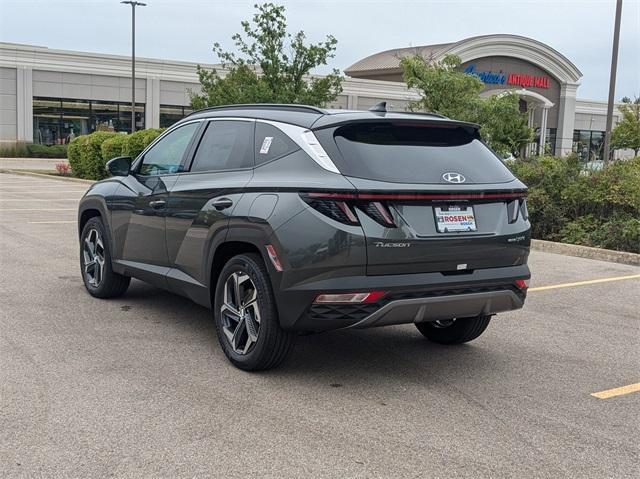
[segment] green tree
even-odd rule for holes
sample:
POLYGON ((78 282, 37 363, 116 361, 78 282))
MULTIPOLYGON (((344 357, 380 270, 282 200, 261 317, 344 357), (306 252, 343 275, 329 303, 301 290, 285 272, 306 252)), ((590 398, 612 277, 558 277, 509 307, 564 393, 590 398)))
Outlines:
POLYGON ((640 98, 637 98, 633 101, 627 97, 622 99, 622 104, 617 107, 622 114, 622 119, 612 131, 612 140, 611 144, 614 149, 632 149, 634 152, 634 156, 638 156, 640 149, 640 98))
POLYGON ((517 158, 524 146, 533 141, 534 135, 533 129, 529 127, 526 116, 520 112, 519 101, 519 96, 511 91, 496 95, 492 95, 479 101, 478 115, 473 121, 481 125, 481 134, 484 140, 498 153, 502 155, 510 154, 517 158))
POLYGON ((479 95, 485 84, 476 77, 460 71, 461 59, 454 55, 448 55, 438 61, 417 56, 404 57, 401 61, 405 81, 409 88, 417 89, 420 93, 420 99, 409 104, 410 109, 438 113, 453 119, 478 123, 481 127, 481 136, 497 153, 518 156, 522 148, 533 140, 533 131, 528 125, 524 114, 519 111, 518 95, 508 92, 483 98, 479 95))
POLYGON ((337 40, 329 34, 325 41, 314 44, 306 44, 306 36, 302 30, 295 34, 288 33, 285 15, 285 7, 269 3, 255 6, 257 12, 251 21, 241 21, 243 32, 232 35, 238 54, 226 51, 216 42, 212 48, 227 72, 223 77, 215 69, 209 70, 197 66, 202 93, 190 92, 192 108, 198 109, 210 106, 239 103, 295 103, 322 106, 334 100, 341 91, 342 78, 336 68, 331 74, 321 77, 310 77, 311 70, 321 65, 326 65, 328 60, 335 56, 337 40))

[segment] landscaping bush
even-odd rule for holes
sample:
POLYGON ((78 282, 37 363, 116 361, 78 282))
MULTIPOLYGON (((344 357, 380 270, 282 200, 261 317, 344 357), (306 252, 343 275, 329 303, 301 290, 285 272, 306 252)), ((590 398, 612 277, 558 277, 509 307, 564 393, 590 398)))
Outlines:
POLYGON ((528 205, 534 238, 640 253, 640 157, 631 160, 619 161, 609 164, 600 171, 584 171, 575 155, 563 158, 545 157, 516 160, 509 165, 515 175, 529 187, 528 205))
POLYGON ((88 179, 98 180, 106 177, 105 162, 102 157, 101 146, 104 141, 120 134, 113 132, 97 131, 89 135, 80 136, 73 140, 69 146, 68 151, 68 159, 71 166, 72 172, 75 176, 88 179))
POLYGON ((108 139, 107 139, 102 143, 101 148, 101 154, 103 159, 105 163, 112 159, 116 157, 123 156, 123 150, 127 142, 128 136, 123 134, 120 134, 108 139))
POLYGON ((82 166, 82 152, 84 145, 88 140, 89 135, 82 135, 84 136, 79 136, 72 140, 69 145, 67 151, 67 155, 68 161, 72 171, 72 175, 77 177, 84 178, 84 172, 82 166))
POLYGON ((58 158, 63 159, 67 157, 67 145, 53 145, 49 146, 45 145, 19 143, 11 146, 0 147, 0 157, 11 158, 58 158))
POLYGON ((27 144, 26 148, 28 153, 28 157, 39 158, 56 158, 62 159, 67 158, 67 153, 68 145, 65 144, 61 145, 51 145, 51 146, 35 144, 27 144))
POLYGON ((117 156, 130 156, 134 158, 164 130, 162 129, 151 129, 147 130, 141 130, 130 135, 125 135, 120 133, 103 131, 97 131, 88 135, 79 136, 70 143, 67 152, 68 160, 74 176, 82 178, 97 180, 105 178, 108 174, 105 168, 106 162, 117 156))
POLYGON ((122 150, 122 156, 129 156, 135 159, 151 142, 161 134, 164 129, 147 129, 137 131, 132 134, 127 136, 127 140, 122 150))

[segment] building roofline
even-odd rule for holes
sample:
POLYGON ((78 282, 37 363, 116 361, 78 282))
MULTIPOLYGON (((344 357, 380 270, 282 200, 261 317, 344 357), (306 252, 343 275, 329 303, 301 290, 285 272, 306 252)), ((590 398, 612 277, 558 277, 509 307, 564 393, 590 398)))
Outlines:
POLYGON ((553 48, 540 41, 520 35, 506 34, 488 34, 466 38, 456 42, 391 49, 370 55, 352 65, 344 70, 345 74, 360 76, 376 72, 388 74, 402 72, 399 63, 399 57, 413 50, 417 52, 424 51, 438 59, 443 57, 447 54, 454 54, 459 56, 463 62, 484 56, 512 56, 536 64, 547 71, 558 80, 563 83, 577 83, 582 76, 581 71, 565 56, 553 48))

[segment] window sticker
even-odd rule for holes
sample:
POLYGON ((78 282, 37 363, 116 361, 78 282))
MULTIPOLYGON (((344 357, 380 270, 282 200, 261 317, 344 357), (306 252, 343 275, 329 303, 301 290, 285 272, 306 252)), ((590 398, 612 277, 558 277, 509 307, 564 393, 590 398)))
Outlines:
POLYGON ((264 138, 260 151, 260 154, 268 154, 273 138, 268 136, 264 138))

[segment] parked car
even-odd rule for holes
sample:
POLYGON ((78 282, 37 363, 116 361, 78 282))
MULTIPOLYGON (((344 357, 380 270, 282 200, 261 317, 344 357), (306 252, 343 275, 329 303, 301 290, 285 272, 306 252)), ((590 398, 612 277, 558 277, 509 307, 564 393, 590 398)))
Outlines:
POLYGON ((523 307, 530 275, 527 265, 531 232, 526 205, 526 188, 481 141, 477 126, 430 114, 388 113, 382 104, 370 111, 326 110, 309 106, 260 104, 211 108, 193 113, 168 129, 136 158, 115 158, 107 164, 112 177, 94 184, 81 201, 78 214, 81 273, 88 293, 100 299, 123 295, 133 277, 187 297, 212 310, 222 350, 233 364, 248 371, 275 367, 286 358, 298 333, 413 323, 426 338, 440 344, 460 344, 475 339, 484 332, 494 314, 523 307))

